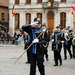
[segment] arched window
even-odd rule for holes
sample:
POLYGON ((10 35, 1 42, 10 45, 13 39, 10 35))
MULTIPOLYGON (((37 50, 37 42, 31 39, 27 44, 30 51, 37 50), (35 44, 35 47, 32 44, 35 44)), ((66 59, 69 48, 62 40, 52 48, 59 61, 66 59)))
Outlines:
POLYGON ((26 24, 30 24, 31 22, 31 14, 30 13, 26 13, 26 24))
POLYGON ((15 29, 17 29, 18 31, 20 24, 19 26, 20 22, 19 19, 20 21, 20 16, 17 12, 17 14, 15 14, 15 29))
POLYGON ((42 0, 37 0, 37 3, 42 3, 42 0))
POLYGON ((37 19, 38 17, 41 21, 42 23, 42 13, 37 13, 37 19))
POLYGON ((30 4, 31 2, 31 0, 26 0, 26 4, 30 4))
POLYGON ((18 5, 19 4, 19 0, 15 0, 15 4, 18 5))
POLYGON ((61 12, 60 15, 60 21, 61 29, 65 28, 66 26, 66 13, 65 12, 61 12))
POLYGON ((66 0, 61 0, 61 2, 66 2, 66 0))
POLYGON ((4 21, 5 19, 5 13, 1 13, 1 20, 4 21))

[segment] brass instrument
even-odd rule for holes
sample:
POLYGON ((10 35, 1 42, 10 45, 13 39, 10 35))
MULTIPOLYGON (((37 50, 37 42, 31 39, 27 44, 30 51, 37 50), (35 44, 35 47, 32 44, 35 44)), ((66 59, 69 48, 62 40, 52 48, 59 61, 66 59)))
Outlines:
POLYGON ((69 33, 68 30, 64 32, 64 37, 66 41, 69 41, 70 39, 69 33))
POLYGON ((64 37, 66 41, 67 41, 71 40, 69 39, 72 38, 72 34, 70 30, 68 29, 71 27, 67 26, 69 27, 63 29, 62 31, 61 29, 62 34, 64 34, 64 37))
POLYGON ((72 40, 72 44, 75 45, 75 30, 72 34, 73 39, 72 40))
POLYGON ((75 35, 74 38, 72 40, 72 44, 75 45, 75 35))

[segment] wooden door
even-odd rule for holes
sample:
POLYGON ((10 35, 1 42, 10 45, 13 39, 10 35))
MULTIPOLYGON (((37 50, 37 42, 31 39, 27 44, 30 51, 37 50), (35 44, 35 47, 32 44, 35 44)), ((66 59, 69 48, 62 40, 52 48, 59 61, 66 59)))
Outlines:
POLYGON ((54 13, 53 12, 49 12, 48 15, 48 26, 50 30, 51 35, 53 33, 54 23, 54 13))

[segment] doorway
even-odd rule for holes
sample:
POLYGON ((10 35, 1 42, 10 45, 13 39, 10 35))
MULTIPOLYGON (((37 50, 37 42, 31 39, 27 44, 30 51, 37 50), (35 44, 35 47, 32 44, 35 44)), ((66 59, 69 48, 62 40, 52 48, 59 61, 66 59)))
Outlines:
POLYGON ((51 35, 53 33, 54 23, 54 14, 51 10, 49 13, 48 11, 48 26, 50 30, 51 35))

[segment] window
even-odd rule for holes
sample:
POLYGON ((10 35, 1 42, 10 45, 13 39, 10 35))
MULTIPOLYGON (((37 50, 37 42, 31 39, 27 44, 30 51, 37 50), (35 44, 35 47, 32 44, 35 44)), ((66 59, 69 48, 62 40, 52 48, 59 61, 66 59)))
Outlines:
POLYGON ((31 22, 31 14, 30 13, 26 13, 26 24, 30 24, 31 22))
POLYGON ((54 0, 47 0, 50 2, 54 2, 54 0))
POLYGON ((18 5, 19 4, 19 0, 15 0, 15 4, 18 5))
POLYGON ((9 20, 9 12, 8 14, 8 22, 9 20))
POLYGON ((37 19, 38 17, 41 21, 42 23, 42 13, 37 13, 37 19))
POLYGON ((65 28, 66 24, 66 13, 65 12, 61 12, 60 15, 60 21, 61 29, 65 28))
POLYGON ((61 2, 66 2, 66 0, 61 0, 61 2))
POLYGON ((31 0, 26 0, 26 4, 30 4, 31 2, 31 0))
POLYGON ((19 21, 20 17, 19 19, 20 15, 17 13, 15 16, 15 29, 19 29, 19 21))
POLYGON ((42 0, 37 0, 37 3, 42 3, 42 0))
POLYGON ((1 16, 1 20, 4 21, 5 19, 5 13, 2 13, 1 16))

